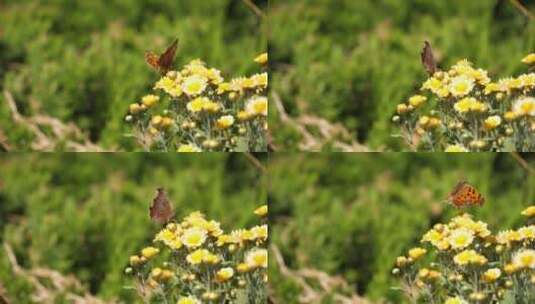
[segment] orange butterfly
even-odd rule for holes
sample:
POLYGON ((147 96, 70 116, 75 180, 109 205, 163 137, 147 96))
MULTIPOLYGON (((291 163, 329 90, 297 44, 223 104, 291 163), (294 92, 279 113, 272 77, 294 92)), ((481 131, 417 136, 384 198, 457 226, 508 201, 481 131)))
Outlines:
POLYGON ((476 190, 474 186, 465 181, 462 181, 457 184, 453 190, 449 195, 447 200, 456 208, 461 208, 475 206, 482 206, 485 202, 484 197, 476 190))
POLYGON ((174 39, 176 40, 168 47, 164 53, 160 55, 156 55, 155 53, 151 52, 145 52, 145 61, 152 67, 160 73, 164 75, 170 70, 174 60, 178 45, 178 39, 174 39))
POLYGON ((172 207, 163 188, 159 187, 161 188, 157 188, 157 194, 149 208, 149 213, 152 220, 160 224, 164 224, 170 221, 174 216, 174 212, 172 207))

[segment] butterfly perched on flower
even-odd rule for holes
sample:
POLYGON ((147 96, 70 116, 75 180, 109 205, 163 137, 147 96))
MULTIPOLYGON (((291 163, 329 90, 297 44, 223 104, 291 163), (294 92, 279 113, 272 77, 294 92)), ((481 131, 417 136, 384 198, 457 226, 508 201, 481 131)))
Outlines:
POLYGON ((149 213, 152 220, 160 224, 164 224, 170 221, 174 216, 174 212, 170 202, 164 189, 160 187, 161 188, 157 188, 157 193, 149 209, 149 213))
POLYGON ((462 208, 476 206, 482 206, 485 202, 484 197, 476 190, 474 186, 465 181, 462 181, 457 184, 453 190, 449 195, 447 200, 456 208, 462 208))
POLYGON ((429 76, 433 76, 437 70, 437 66, 431 46, 429 42, 425 40, 424 45, 424 47, 421 53, 421 60, 423 65, 429 76))
POLYGON ((170 70, 173 63, 178 46, 178 39, 174 39, 176 40, 165 50, 165 52, 160 55, 158 55, 152 52, 145 52, 145 61, 152 67, 161 74, 164 75, 170 70))

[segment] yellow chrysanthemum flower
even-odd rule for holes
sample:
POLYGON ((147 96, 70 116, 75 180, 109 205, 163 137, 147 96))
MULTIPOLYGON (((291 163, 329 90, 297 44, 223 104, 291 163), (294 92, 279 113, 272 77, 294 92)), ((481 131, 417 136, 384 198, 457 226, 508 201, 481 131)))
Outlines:
POLYGON ((522 85, 522 87, 527 88, 531 88, 535 87, 535 73, 531 73, 529 74, 523 74, 518 77, 519 81, 521 81, 522 85))
POLYGON ((242 243, 246 241, 251 241, 255 239, 255 234, 252 232, 248 230, 244 229, 239 229, 231 232, 231 236, 239 240, 240 243, 242 243))
POLYGON ((443 81, 440 80, 434 77, 432 77, 427 80, 424 83, 422 87, 423 90, 428 90, 440 97, 446 97, 450 94, 449 93, 448 87, 444 85, 443 81))
POLYGON ((518 229, 518 232, 520 236, 521 240, 531 240, 535 239, 535 226, 533 225, 532 225, 525 227, 520 227, 522 228, 518 229))
POLYGON ((158 254, 160 251, 159 249, 151 246, 144 248, 141 252, 142 256, 146 258, 146 259, 150 259, 158 254))
POLYGON ((208 250, 204 249, 197 249, 186 256, 186 258, 187 262, 193 265, 197 265, 202 263, 205 259, 206 256, 210 254, 210 253, 208 250))
POLYGON ((267 97, 263 96, 255 96, 251 98, 247 102, 246 106, 246 110, 250 115, 257 116, 267 116, 268 114, 268 101, 267 97))
POLYGON ((256 62, 260 64, 266 64, 268 61, 268 53, 266 52, 264 53, 263 53, 257 56, 254 60, 256 62))
POLYGON ((196 298, 192 296, 187 296, 189 297, 182 297, 178 300, 176 304, 201 304, 201 302, 196 298))
POLYGON ((501 270, 498 268, 493 268, 489 269, 483 273, 483 280, 486 282, 491 283, 496 281, 501 275, 501 270))
POLYGON ((188 103, 186 107, 191 112, 195 113, 203 111, 213 112, 217 112, 220 108, 220 106, 206 97, 198 97, 188 103))
POLYGON ((208 80, 204 77, 197 75, 187 76, 183 81, 182 86, 182 91, 189 96, 197 96, 202 93, 203 93, 207 86, 208 80))
POLYGON ((483 103, 472 97, 467 97, 462 99, 454 104, 454 108, 458 113, 477 112, 483 112, 487 110, 487 106, 483 103))
POLYGON ((129 105, 129 112, 132 114, 136 114, 142 112, 146 107, 141 105, 137 103, 134 103, 129 105))
POLYGON ((427 99, 427 97, 420 95, 415 95, 409 98, 409 104, 416 108, 423 104, 427 99))
POLYGON ((250 78, 253 83, 255 87, 264 88, 264 89, 267 88, 268 84, 268 74, 266 73, 259 73, 261 74, 256 74, 252 76, 250 78))
POLYGON ((489 117, 484 121, 484 125, 487 130, 492 130, 499 126, 501 124, 502 120, 500 116, 498 115, 494 115, 489 117))
POLYGON ((177 152, 185 153, 189 153, 202 152, 202 150, 198 147, 192 144, 181 144, 177 150, 177 152))
POLYGON ((225 282, 232 278, 234 274, 234 272, 233 268, 229 267, 227 267, 220 269, 216 274, 216 280, 219 282, 225 282))
POLYGON ((535 116, 535 98, 533 97, 521 97, 514 102, 513 107, 513 111, 516 115, 521 116, 535 116))
POLYGON ((156 95, 150 94, 143 97, 142 98, 142 104, 149 108, 153 106, 159 101, 160 97, 156 95))
POLYGON ((452 96, 457 97, 463 97, 470 93, 475 85, 474 80, 474 79, 466 75, 462 75, 452 78, 448 86, 448 89, 452 96))
POLYGON ((456 152, 469 152, 469 150, 463 146, 458 144, 454 145, 448 145, 450 146, 446 147, 445 152, 455 153, 456 152))
POLYGON ((187 104, 187 109, 191 112, 196 113, 202 111, 205 103, 209 101, 210 100, 206 97, 199 97, 191 101, 187 104))
POLYGON ((266 225, 262 225, 260 226, 256 226, 250 229, 251 232, 251 234, 252 232, 256 239, 263 240, 267 240, 268 236, 268 226, 266 225))
POLYGON ((517 231, 511 230, 505 230, 507 231, 502 231, 497 234, 496 237, 496 241, 498 244, 507 245, 511 243, 512 242, 519 241, 521 240, 521 236, 517 231))
POLYGON ((234 124, 235 120, 233 116, 231 115, 225 115, 221 117, 216 121, 216 123, 218 128, 221 129, 226 129, 230 127, 234 124))
POLYGON ((146 263, 146 258, 135 255, 131 256, 130 256, 129 260, 129 264, 134 267, 143 264, 145 261, 146 263))
POLYGON ((268 213, 268 205, 266 204, 264 205, 263 205, 254 210, 254 214, 260 216, 266 216, 268 213))
POLYGON ((198 228, 199 227, 192 227, 194 228, 189 228, 184 231, 182 237, 181 235, 181 240, 184 245, 185 246, 189 248, 195 248, 201 246, 205 241, 207 237, 207 233, 206 230, 198 228))
POLYGON ((512 259, 512 263, 515 267, 520 269, 525 268, 535 269, 535 250, 531 249, 522 249, 515 254, 512 259))
POLYGON ((154 89, 160 89, 167 93, 168 94, 173 97, 179 97, 183 94, 182 87, 180 86, 180 82, 181 78, 175 77, 174 79, 168 76, 164 76, 155 84, 154 89))
POLYGON ((245 258, 245 262, 249 268, 267 268, 268 264, 268 254, 266 249, 262 249, 257 248, 253 249, 252 249, 246 253, 245 258))
POLYGON ((453 260, 454 260, 455 264, 462 266, 469 264, 475 264, 482 265, 487 263, 487 259, 482 255, 478 254, 475 250, 465 250, 461 252, 454 256, 453 260))
POLYGON ((447 298, 444 304, 467 304, 469 303, 465 300, 457 296, 458 297, 451 297, 447 298))
POLYGON ((174 250, 179 249, 182 247, 182 243, 179 237, 180 230, 171 231, 170 229, 164 228, 166 229, 161 230, 156 236, 154 240, 155 242, 160 241, 162 242, 169 247, 174 250))
POLYGON ((522 60, 522 62, 529 65, 534 64, 535 64, 535 53, 531 53, 529 54, 525 57, 522 60))
POLYGON ((451 248, 456 249, 463 249, 467 247, 472 243, 474 239, 474 235, 473 231, 470 230, 465 228, 460 228, 452 231, 448 238, 451 248))
POLYGON ((427 250, 423 248, 417 247, 409 250, 408 255, 410 257, 414 260, 417 260, 427 253, 427 250))
POLYGON ((535 206, 529 206, 528 208, 524 209, 521 213, 522 215, 527 217, 531 217, 535 216, 535 206))

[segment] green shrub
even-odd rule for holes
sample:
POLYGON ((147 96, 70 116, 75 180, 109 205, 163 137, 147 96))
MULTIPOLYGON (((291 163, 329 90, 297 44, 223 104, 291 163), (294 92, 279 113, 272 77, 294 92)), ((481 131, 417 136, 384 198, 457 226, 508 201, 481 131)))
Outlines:
MULTIPOLYGON (((522 220, 518 211, 535 201, 535 175, 527 173, 509 154, 444 154, 438 155, 418 153, 404 154, 378 154, 368 153, 346 154, 312 154, 304 155, 291 153, 270 158, 270 187, 269 191, 271 242, 279 248, 288 267, 293 270, 316 269, 333 276, 340 275, 347 281, 352 291, 373 300, 383 299, 395 303, 402 302, 402 293, 391 288, 400 284, 391 273, 395 258, 419 243, 421 235, 436 223, 443 222, 457 212, 443 203, 448 194, 460 179, 466 179, 476 186, 486 198, 487 203, 473 212, 475 217, 485 221, 494 229, 519 226, 522 220)), ((297 296, 303 291, 299 284, 280 271, 278 265, 272 258, 270 278, 276 299, 296 303, 297 296)), ((535 162, 532 155, 526 155, 532 168, 535 162)))
MULTIPOLYGON (((128 104, 138 100, 159 77, 144 63, 144 51, 164 49, 175 37, 181 40, 175 65, 182 65, 196 58, 201 58, 209 64, 219 67, 224 73, 251 74, 257 71, 257 65, 249 59, 268 49, 263 21, 254 14, 240 1, 227 0, 193 1, 139 1, 135 0, 113 1, 77 1, 61 0, 44 2, 32 0, 14 1, 3 1, 0 20, 0 90, 7 90, 13 94, 22 115, 43 114, 58 118, 65 122, 73 122, 81 128, 91 140, 108 149, 118 149, 131 150, 135 148, 134 140, 125 136, 128 131, 123 122, 128 104)), ((13 123, 2 93, 0 111, 0 127, 6 134, 8 142, 17 150, 29 150, 32 136, 24 127, 13 123)), ((263 8, 267 8, 267 0, 255 1, 263 8)))
MULTIPOLYGON (((220 219, 223 226, 254 226, 258 221, 252 212, 258 204, 266 201, 266 197, 263 177, 258 172, 242 155, 201 155, 177 157, 172 155, 123 154, 119 155, 95 154, 50 154, 46 155, 20 154, 1 156, 2 169, 0 173, 0 242, 6 242, 12 246, 20 264, 23 268, 41 267, 53 269, 65 274, 73 274, 94 294, 105 299, 118 299, 128 302, 134 301, 135 291, 124 288, 132 284, 123 272, 128 263, 128 256, 136 253, 145 246, 160 227, 152 223, 147 212, 157 186, 165 187, 179 217, 200 209, 208 216, 220 219)), ((0 260, 0 281, 5 285, 9 297, 19 303, 27 303, 31 286, 21 277, 13 275, 11 266, 2 253, 0 260)))
MULTIPOLYGON (((379 1, 367 0, 353 1, 349 0, 333 2, 329 0, 307 1, 292 0, 288 1, 274 1, 270 7, 270 59, 273 80, 270 85, 270 90, 280 95, 285 108, 291 117, 299 117, 306 114, 325 118, 333 123, 341 123, 352 132, 355 138, 373 149, 402 150, 404 146, 402 139, 390 137, 397 128, 390 123, 397 101, 408 99, 426 75, 420 61, 420 53, 424 40, 429 40, 435 48, 440 67, 448 67, 460 59, 467 58, 477 66, 493 68, 488 72, 495 78, 517 75, 525 71, 519 59, 531 52, 535 41, 535 24, 527 19, 507 1, 433 1, 421 0, 401 1, 389 0, 379 1)), ((270 117, 270 125, 276 144, 285 150, 296 150, 301 137, 275 114, 270 117)), ((532 2, 527 7, 534 12, 535 6, 532 2)))

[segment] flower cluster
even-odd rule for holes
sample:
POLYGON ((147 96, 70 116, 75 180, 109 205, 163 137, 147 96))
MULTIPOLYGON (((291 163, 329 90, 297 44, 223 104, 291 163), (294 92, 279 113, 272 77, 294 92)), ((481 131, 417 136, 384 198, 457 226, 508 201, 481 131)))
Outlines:
MULTIPOLYGON (((403 279, 403 290, 415 301, 420 299, 427 303, 500 303, 504 301, 514 303, 535 303, 535 225, 528 224, 516 230, 507 230, 492 234, 485 222, 475 220, 467 213, 453 218, 448 224, 437 224, 430 230, 424 234, 421 240, 422 246, 410 249, 406 255, 397 257, 393 273, 403 279)), ((522 214, 530 220, 535 218, 535 205, 523 210, 522 214)))
POLYGON ((240 229, 225 233, 217 221, 209 220, 200 212, 194 212, 185 217, 180 223, 171 222, 155 235, 152 246, 145 247, 136 255, 131 256, 126 273, 134 277, 139 295, 148 301, 152 300, 166 303, 189 304, 212 303, 265 303, 267 299, 266 291, 267 279, 268 254, 266 249, 268 236, 267 215, 267 204, 255 210, 255 214, 262 218, 264 223, 248 229, 240 229))
MULTIPOLYGON (((241 77, 225 80, 218 69, 208 67, 200 60, 193 60, 178 71, 170 71, 154 84, 155 93, 144 96, 139 102, 130 104, 126 121, 134 125, 134 136, 145 149, 185 152, 218 151, 266 151, 266 140, 268 105, 266 94, 268 83, 268 72, 259 73, 248 77, 241 77)), ((263 53, 254 60, 263 66, 267 66, 267 54, 263 53)))
MULTIPOLYGON (((535 73, 526 73, 514 78, 505 78, 494 82, 485 70, 476 68, 466 60, 461 60, 447 71, 439 71, 424 82, 421 88, 422 94, 410 97, 407 102, 398 104, 393 121, 401 126, 403 139, 414 149, 453 152, 484 151, 535 151, 535 73)), ((521 61, 535 67, 535 54, 530 54, 521 61)))

